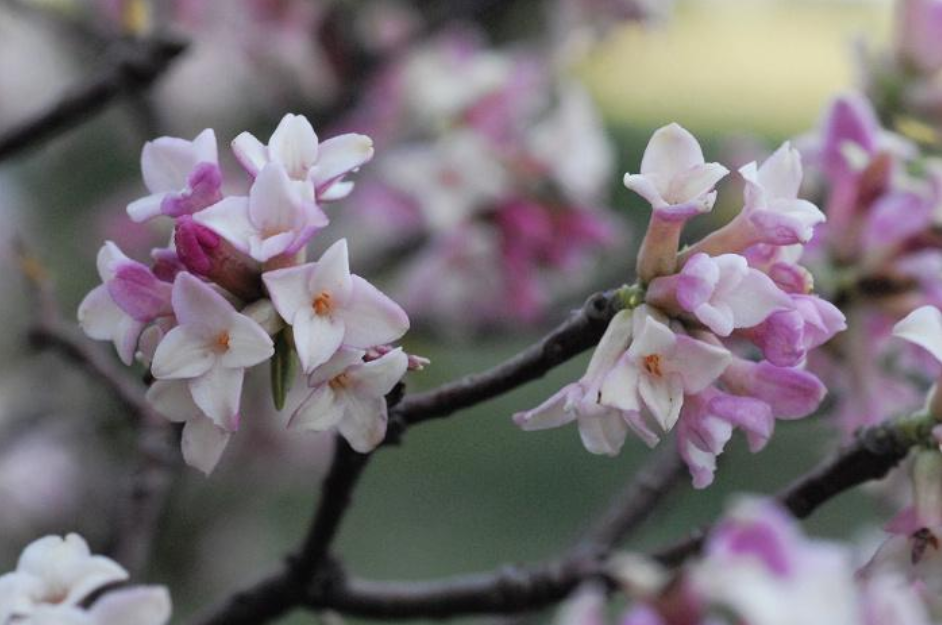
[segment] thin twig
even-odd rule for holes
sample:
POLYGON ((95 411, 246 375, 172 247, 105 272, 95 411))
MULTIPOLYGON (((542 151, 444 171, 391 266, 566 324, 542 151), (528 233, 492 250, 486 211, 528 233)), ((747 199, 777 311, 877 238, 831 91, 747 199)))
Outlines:
MULTIPOLYGON (((780 492, 775 498, 797 518, 803 519, 809 516, 822 505, 844 492, 869 481, 882 479, 906 457, 912 447, 929 438, 920 428, 910 427, 911 421, 905 420, 900 422, 892 422, 861 430, 853 443, 833 456, 780 492)), ((701 528, 680 542, 655 552, 653 557, 666 566, 677 566, 700 551, 709 528, 701 528)))
POLYGON ((116 42, 110 52, 108 63, 100 72, 68 91, 52 106, 0 135, 0 162, 25 150, 39 145, 73 128, 91 116, 102 111, 114 100, 121 95, 139 93, 146 89, 166 71, 171 64, 186 48, 186 44, 179 39, 166 36, 155 37, 116 42))

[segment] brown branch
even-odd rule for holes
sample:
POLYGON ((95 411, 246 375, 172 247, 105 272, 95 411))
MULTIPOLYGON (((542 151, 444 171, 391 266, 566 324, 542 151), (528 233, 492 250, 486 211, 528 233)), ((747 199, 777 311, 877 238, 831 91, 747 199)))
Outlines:
POLYGON ((0 137, 0 162, 25 150, 39 145, 75 127, 90 117, 102 111, 118 96, 141 93, 157 80, 186 48, 186 44, 175 38, 162 36, 115 42, 110 51, 108 64, 96 75, 92 76, 85 82, 70 89, 54 104, 34 117, 4 132, 0 137))
POLYGON ((135 428, 133 457, 135 463, 127 478, 122 495, 116 503, 114 541, 110 550, 123 565, 133 573, 140 573, 147 564, 160 516, 164 509, 177 460, 170 437, 172 431, 171 424, 150 407, 146 400, 143 385, 127 376, 105 352, 86 339, 78 336, 73 328, 62 321, 52 292, 51 280, 39 260, 28 251, 21 240, 15 242, 16 259, 27 284, 27 294, 33 301, 33 310, 37 311, 34 323, 27 333, 30 344, 36 350, 51 350, 77 365, 109 392, 124 411, 135 428))
POLYGON ((550 370, 597 344, 611 319, 619 308, 619 299, 614 292, 593 294, 586 302, 583 307, 541 340, 505 362, 484 372, 470 375, 427 392, 409 395, 391 412, 391 417, 399 420, 405 426, 447 416, 457 411, 486 401, 544 375, 550 370))
MULTIPOLYGON (((833 456, 780 492, 775 498, 798 519, 805 519, 821 506, 844 492, 869 481, 882 479, 906 457, 912 447, 930 439, 927 429, 932 426, 922 417, 913 417, 861 430, 853 443, 833 456)), ((668 566, 677 566, 700 551, 709 528, 702 528, 682 541, 654 553, 654 558, 668 566)))

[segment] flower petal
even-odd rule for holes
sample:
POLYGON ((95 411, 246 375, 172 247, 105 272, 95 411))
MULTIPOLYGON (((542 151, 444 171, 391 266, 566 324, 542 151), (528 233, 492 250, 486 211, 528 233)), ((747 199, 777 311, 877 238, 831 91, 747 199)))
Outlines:
POLYGON ((402 337, 410 327, 409 319, 405 312, 399 305, 368 282, 358 276, 352 276, 352 286, 350 298, 344 307, 342 315, 346 329, 344 343, 353 347, 366 348, 395 341, 402 337))
POLYGON ((581 439, 584 446, 590 453, 603 455, 614 456, 619 453, 624 443, 629 427, 618 411, 614 410, 609 410, 590 415, 580 415, 577 422, 581 439))
POLYGON ((292 321, 292 325, 296 347, 304 373, 311 373, 313 369, 327 362, 339 350, 344 338, 345 328, 343 320, 315 314, 311 311, 299 310, 292 321))
POLYGON ((244 368, 230 368, 217 364, 202 375, 191 379, 189 383, 189 388, 195 403, 217 426, 231 432, 237 430, 239 425, 239 408, 244 375, 244 368))
POLYGON ((230 196, 211 206, 194 214, 192 219, 200 224, 207 227, 225 239, 240 251, 248 253, 250 249, 249 242, 253 236, 257 236, 257 230, 251 222, 249 215, 249 198, 239 196, 230 196))
POLYGON ((346 393, 346 404, 344 416, 338 425, 338 431, 347 441, 354 450, 361 453, 367 453, 371 451, 381 443, 385 436, 387 425, 387 408, 385 400, 381 398, 366 398, 354 393, 346 393))
POLYGON ((408 357, 401 348, 396 348, 377 359, 367 362, 351 371, 351 376, 355 379, 356 391, 366 397, 377 397, 381 398, 391 391, 396 384, 405 374, 408 368, 408 357))
POLYGON ((237 314, 232 317, 228 331, 228 350, 221 355, 219 359, 222 366, 233 368, 242 368, 254 366, 270 358, 274 353, 273 340, 258 323, 242 314, 237 314))
POLYGON ((291 430, 303 430, 326 431, 336 426, 345 415, 345 407, 343 399, 338 397, 336 392, 327 384, 322 384, 313 390, 295 411, 288 423, 287 427, 291 430))
POLYGON ((570 404, 570 397, 578 386, 570 383, 562 388, 538 406, 530 410, 514 414, 513 421, 517 426, 526 431, 534 431, 559 427, 569 423, 576 418, 575 413, 565 408, 570 404))
POLYGON ((162 339, 155 352, 151 368, 154 377, 158 379, 185 379, 192 378, 202 375, 212 367, 216 360, 216 355, 207 344, 206 340, 200 334, 195 334, 190 326, 177 326, 168 332, 162 339))
POLYGON ((231 434, 215 425, 211 419, 202 417, 187 421, 183 430, 181 442, 182 455, 187 465, 194 467, 208 475, 212 472, 217 465, 229 441, 231 434))
POLYGON ((148 389, 145 397, 149 404, 160 414, 172 422, 184 422, 206 417, 195 403, 190 392, 188 383, 184 381, 172 380, 157 380, 148 389))
POLYGON ((232 150, 236 158, 240 164, 249 174, 253 176, 257 175, 268 161, 268 148, 258 140, 255 136, 248 132, 241 132, 231 143, 232 150))
POLYGON ((913 311, 893 327, 893 335, 915 344, 925 349, 938 361, 942 363, 942 311, 933 306, 923 306, 913 311))
POLYGON ((678 418, 683 404, 683 396, 684 386, 681 376, 677 374, 669 374, 659 378, 647 375, 639 376, 639 392, 645 404, 651 412, 654 418, 665 432, 671 431, 678 418))

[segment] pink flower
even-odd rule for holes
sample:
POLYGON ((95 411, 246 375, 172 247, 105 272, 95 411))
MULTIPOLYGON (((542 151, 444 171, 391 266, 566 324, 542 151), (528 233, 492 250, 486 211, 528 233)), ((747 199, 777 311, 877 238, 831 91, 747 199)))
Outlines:
POLYGON ((98 252, 97 265, 102 284, 91 291, 83 300, 78 309, 79 324, 88 336, 97 340, 112 340, 120 358, 125 364, 130 365, 133 361, 140 336, 148 323, 162 316, 171 314, 170 303, 170 284, 159 280, 147 267, 125 256, 115 244, 109 241, 98 252))
POLYGON ((638 411, 639 407, 633 388, 664 432, 670 431, 679 417, 685 394, 695 394, 704 390, 723 373, 731 361, 731 353, 726 349, 674 332, 642 306, 634 312, 634 339, 607 376, 601 388, 601 403, 627 411, 638 411))
POLYGON ((737 254, 724 254, 713 258, 701 252, 690 257, 678 275, 654 279, 649 288, 648 302, 657 303, 658 297, 674 297, 681 308, 691 313, 718 336, 729 336, 734 329, 756 326, 775 312, 792 308, 791 298, 777 287, 769 277, 760 271, 749 267, 745 258, 737 254))
POLYGON ((165 335, 156 349, 151 367, 153 375, 159 380, 187 380, 195 404, 218 426, 228 431, 237 429, 239 404, 245 369, 267 360, 274 352, 272 340, 256 322, 236 311, 231 304, 209 286, 188 273, 180 273, 173 284, 172 302, 178 325, 165 335))
POLYGON ((146 399, 156 411, 172 422, 184 423, 181 442, 182 455, 186 463, 209 475, 218 463, 231 437, 231 432, 217 425, 194 401, 187 382, 180 380, 156 380, 147 391, 146 399))
POLYGON ((359 349, 392 342, 403 336, 410 326, 405 312, 394 302, 361 277, 350 274, 346 239, 341 239, 332 245, 317 262, 264 273, 263 278, 276 310, 293 329, 296 346, 304 371, 309 373, 332 357, 342 345, 359 349))
POLYGON ((774 365, 788 367, 800 364, 804 359, 808 351, 827 342, 836 334, 847 329, 846 320, 842 312, 829 302, 813 295, 792 295, 793 309, 772 314, 763 322, 744 334, 762 350, 765 357, 774 365))
POLYGON ((745 207, 729 224, 709 235, 695 245, 687 254, 702 252, 715 255, 727 252, 741 252, 755 244, 789 245, 809 242, 813 236, 815 226, 825 221, 825 216, 813 203, 797 198, 803 175, 800 154, 786 142, 758 168, 754 162, 742 167, 739 171, 745 181, 745 207))
POLYGON ((281 164, 274 162, 264 166, 255 179, 248 196, 230 196, 194 215, 193 220, 208 227, 223 237, 239 250, 252 256, 255 260, 263 262, 284 254, 296 254, 317 231, 328 224, 328 218, 312 199, 306 199, 298 191, 281 164))
POLYGON ((127 208, 129 216, 136 222, 146 221, 162 214, 175 217, 196 212, 220 200, 221 174, 219 169, 215 134, 210 128, 202 132, 192 141, 170 137, 162 137, 145 144, 141 158, 144 181, 151 195, 133 202, 127 208))
POLYGON ((576 420, 583 444, 589 452, 613 456, 618 454, 630 429, 635 431, 647 444, 652 446, 657 443, 658 437, 644 422, 640 414, 636 386, 619 389, 619 403, 628 409, 601 402, 602 385, 631 341, 634 323, 632 311, 624 310, 615 315, 593 354, 585 374, 578 382, 567 385, 536 408, 513 415, 515 423, 525 431, 533 431, 559 427, 576 420))
POLYGON ((826 394, 827 389, 816 376, 802 369, 775 366, 767 362, 754 363, 735 356, 722 377, 723 384, 731 393, 755 398, 769 405, 774 416, 781 419, 797 419, 805 417, 815 411, 826 394))
POLYGON ((938 0, 901 0, 897 5, 897 21, 895 37, 895 46, 900 57, 905 63, 912 65, 925 74, 932 74, 942 68, 942 48, 939 44, 942 39, 942 3, 938 0))
POLYGON ((286 114, 271 136, 267 146, 248 132, 243 132, 232 143, 232 148, 243 167, 253 176, 259 175, 270 162, 280 165, 291 180, 305 182, 303 197, 325 202, 345 198, 353 190, 353 183, 342 179, 368 161, 373 157, 373 144, 368 136, 357 134, 344 134, 320 143, 311 123, 302 115, 286 114))
POLYGON ((624 185, 645 198, 652 205, 653 213, 638 255, 638 277, 645 283, 658 276, 674 273, 681 230, 687 219, 711 210, 716 199, 715 184, 729 172, 719 163, 705 163, 701 148, 693 135, 678 125, 672 124, 655 131, 645 150, 639 174, 625 174, 624 185))
POLYGON ((344 348, 336 352, 331 359, 314 370, 309 379, 309 385, 314 389, 293 414, 288 425, 289 429, 321 431, 336 429, 346 439, 353 449, 361 453, 368 453, 381 443, 385 436, 387 424, 387 408, 385 397, 408 370, 409 359, 401 349, 392 350, 373 360, 365 362, 362 358, 367 354, 363 350, 344 348))

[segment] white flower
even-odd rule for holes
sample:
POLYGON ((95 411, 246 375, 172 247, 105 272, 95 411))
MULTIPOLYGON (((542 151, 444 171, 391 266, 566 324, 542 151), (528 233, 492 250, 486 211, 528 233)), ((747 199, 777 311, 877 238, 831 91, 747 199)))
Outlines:
POLYGON ((312 187, 312 197, 320 201, 338 200, 350 194, 353 188, 353 182, 344 181, 343 177, 370 160, 373 155, 373 143, 368 136, 357 134, 345 134, 320 142, 310 122, 302 115, 287 114, 281 121, 266 146, 248 132, 243 132, 232 143, 232 149, 243 166, 251 175, 258 175, 268 163, 276 163, 282 166, 292 180, 304 182, 312 187))
POLYGON ((937 360, 942 364, 942 311, 933 306, 923 306, 913 311, 893 327, 893 335, 913 343, 925 349, 937 360))
POLYGON ((328 218, 312 199, 302 196, 281 164, 274 162, 264 166, 254 181, 248 196, 231 196, 193 215, 195 221, 210 228, 240 250, 263 262, 282 254, 293 254, 299 251, 317 231, 328 224, 328 218))
POLYGON ((289 422, 289 429, 323 431, 336 428, 356 452, 366 453, 375 448, 385 437, 387 422, 387 407, 384 397, 404 375, 408 367, 408 358, 402 350, 397 348, 377 359, 363 362, 364 350, 340 349, 328 362, 314 370, 308 381, 313 390, 296 411, 289 422))
POLYGON ((217 425, 194 402, 188 384, 181 380, 157 380, 151 385, 145 397, 156 411, 171 421, 184 423, 181 442, 182 455, 187 464, 197 468, 207 475, 213 471, 230 439, 231 433, 217 425))
POLYGON ((231 304, 209 286, 190 274, 182 272, 175 279, 172 296, 173 309, 179 324, 165 335, 158 346, 153 358, 152 373, 156 379, 186 379, 195 404, 221 428, 232 431, 238 427, 237 416, 245 368, 253 366, 270 358, 274 352, 272 340, 255 321, 237 312, 231 304))
POLYGON ((712 209, 717 193, 712 190, 716 183, 728 173, 728 169, 717 163, 706 163, 700 145, 693 135, 676 123, 657 129, 652 136, 645 150, 638 174, 625 174, 624 185, 645 198, 655 211, 667 211, 684 215, 707 212, 712 209))
POLYGON ((284 320, 292 326, 297 351, 305 373, 309 373, 332 357, 342 345, 362 349, 396 341, 409 329, 408 316, 397 304, 359 276, 350 275, 346 239, 341 239, 332 245, 317 262, 264 273, 263 279, 275 307, 284 320))

